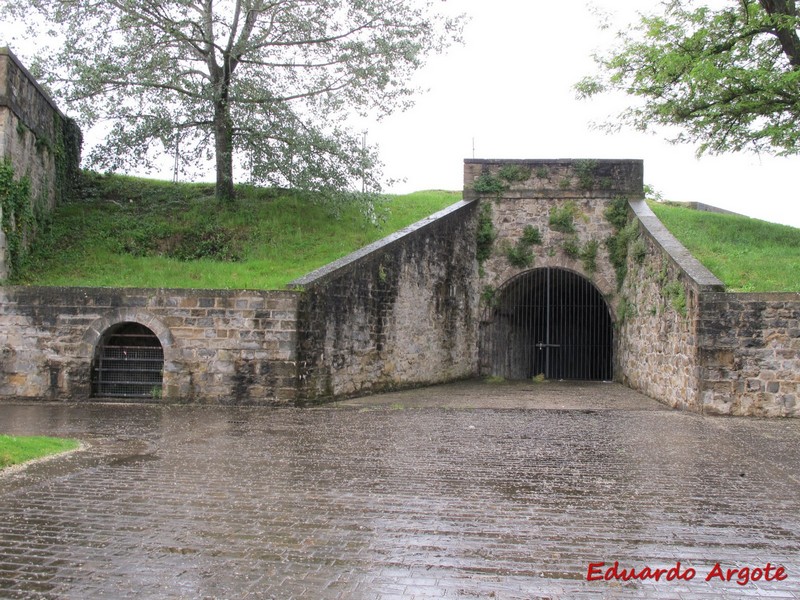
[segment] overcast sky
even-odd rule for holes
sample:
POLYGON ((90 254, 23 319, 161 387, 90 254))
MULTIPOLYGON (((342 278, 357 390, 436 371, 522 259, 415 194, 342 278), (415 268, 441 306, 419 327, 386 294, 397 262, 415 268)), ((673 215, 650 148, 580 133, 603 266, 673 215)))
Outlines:
MULTIPOLYGON (((461 189, 463 159, 472 157, 479 158, 611 158, 644 160, 645 181, 670 200, 704 202, 755 217, 800 226, 800 208, 797 181, 800 158, 779 158, 741 154, 695 159, 695 147, 670 145, 662 136, 624 132, 613 135, 590 129, 589 124, 619 113, 627 105, 625 96, 588 101, 578 101, 571 86, 594 69, 591 54, 613 40, 610 32, 602 33, 585 0, 562 0, 558 2, 525 2, 518 0, 447 0, 448 10, 461 10, 472 16, 463 46, 451 48, 446 55, 434 58, 419 76, 419 83, 430 90, 419 96, 414 109, 368 125, 368 141, 379 144, 388 176, 406 179, 392 189, 399 192, 433 188, 461 189)), ((636 10, 648 5, 628 0, 594 0, 594 6, 616 13, 619 26, 634 20, 636 10)))
MULTIPOLYGON (((590 128, 592 122, 603 121, 625 109, 627 98, 621 95, 585 101, 576 100, 573 85, 596 68, 590 55, 613 41, 612 31, 602 32, 587 0, 561 0, 557 2, 535 2, 520 0, 449 0, 441 3, 442 10, 467 13, 472 18, 465 32, 465 43, 432 60, 417 76, 417 83, 428 91, 418 96, 415 107, 404 113, 396 114, 380 122, 360 122, 357 127, 366 129, 369 144, 378 144, 388 177, 403 180, 387 191, 403 192, 427 189, 462 189, 463 158, 594 158, 643 159, 646 183, 670 200, 703 202, 755 217, 800 227, 800 205, 796 183, 800 158, 779 158, 746 154, 696 158, 693 146, 671 146, 662 135, 647 135, 626 131, 612 135, 590 128)), ((594 7, 615 14, 616 29, 634 20, 636 11, 658 4, 631 0, 591 0, 594 7)), ((32 48, 19 48, 19 42, 11 47, 24 59, 32 48)), ((171 178, 171 161, 168 165, 160 176, 171 178)), ((709 0, 718 4, 733 0, 709 0)))

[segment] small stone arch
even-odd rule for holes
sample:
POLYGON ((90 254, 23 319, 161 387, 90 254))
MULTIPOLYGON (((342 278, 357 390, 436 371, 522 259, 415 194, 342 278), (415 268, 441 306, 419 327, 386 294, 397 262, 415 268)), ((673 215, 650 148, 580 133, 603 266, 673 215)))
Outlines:
POLYGON ((139 323, 150 329, 157 338, 167 354, 175 343, 174 337, 166 325, 159 319, 147 311, 126 308, 117 310, 101 318, 95 320, 88 328, 83 337, 84 356, 92 356, 94 349, 104 332, 110 327, 118 323, 129 322, 139 323))
POLYGON ((576 272, 561 267, 543 267, 524 272, 508 280, 495 294, 485 308, 481 323, 480 342, 481 373, 511 379, 527 379, 540 375, 548 379, 583 380, 613 380, 614 329, 612 312, 601 292, 593 282, 576 272))
POLYGON ((145 311, 123 309, 95 321, 84 336, 86 354, 91 357, 91 397, 111 397, 146 400, 156 400, 162 397, 165 358, 174 343, 173 336, 162 322, 145 311))

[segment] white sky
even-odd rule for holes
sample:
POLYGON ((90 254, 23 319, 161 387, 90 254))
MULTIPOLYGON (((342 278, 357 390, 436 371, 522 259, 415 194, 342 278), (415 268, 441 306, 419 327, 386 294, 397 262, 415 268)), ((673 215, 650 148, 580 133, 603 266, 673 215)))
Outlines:
MULTIPOLYGON (((598 31, 597 18, 588 10, 586 0, 562 0, 555 2, 512 0, 448 0, 448 9, 462 11, 472 15, 463 46, 451 48, 446 55, 434 58, 420 74, 419 83, 430 91, 418 97, 415 107, 405 113, 393 115, 382 122, 367 124, 368 142, 379 144, 388 177, 406 179, 390 191, 402 192, 426 189, 462 189, 463 159, 473 157, 473 138, 476 158, 600 158, 643 159, 646 182, 670 200, 703 202, 766 220, 800 226, 800 195, 797 180, 800 158, 781 158, 740 154, 696 159, 694 147, 671 145, 661 136, 626 131, 612 135, 590 129, 589 124, 623 111, 628 99, 622 96, 585 101, 576 100, 572 85, 595 69, 591 54, 613 40, 610 33, 598 31)), ((657 6, 630 0, 594 0, 594 5, 617 14, 618 24, 633 22, 635 11, 657 6)))
MULTIPOLYGON (((357 127, 367 129, 367 143, 378 145, 388 178, 404 180, 386 191, 405 192, 426 189, 462 189, 463 158, 596 158, 643 159, 646 182, 670 200, 703 202, 751 216, 800 227, 800 192, 796 182, 800 157, 782 158, 745 154, 695 158, 693 146, 672 146, 661 136, 624 131, 613 135, 591 129, 590 125, 622 111, 629 101, 623 96, 577 101, 572 86, 595 68, 590 55, 613 41, 612 32, 602 32, 586 0, 535 1, 525 0, 449 0, 440 4, 443 10, 470 14, 464 43, 433 59, 418 75, 417 84, 429 91, 418 96, 414 108, 378 122, 360 122, 357 127)), ((596 7, 616 14, 617 28, 634 20, 636 11, 658 6, 633 0, 592 0, 596 7)), ((26 50, 12 43, 12 48, 25 61, 26 50)), ((171 167, 155 175, 171 179, 171 167)))

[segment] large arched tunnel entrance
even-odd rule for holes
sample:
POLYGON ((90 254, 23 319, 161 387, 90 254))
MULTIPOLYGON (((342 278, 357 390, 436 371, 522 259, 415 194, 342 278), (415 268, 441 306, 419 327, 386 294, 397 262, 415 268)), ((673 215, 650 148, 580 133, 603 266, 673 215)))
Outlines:
POLYGON ((162 345, 153 331, 141 324, 133 322, 123 322, 109 327, 103 334, 95 350, 92 366, 92 397, 111 397, 149 399, 155 400, 161 398, 163 381, 164 355, 162 345))
POLYGON ((484 373, 509 379, 527 379, 540 375, 548 379, 611 381, 613 377, 613 325, 610 312, 603 296, 592 282, 578 274, 564 269, 549 267, 531 270, 512 279, 497 293, 486 310, 482 324, 480 344, 481 367, 484 373))

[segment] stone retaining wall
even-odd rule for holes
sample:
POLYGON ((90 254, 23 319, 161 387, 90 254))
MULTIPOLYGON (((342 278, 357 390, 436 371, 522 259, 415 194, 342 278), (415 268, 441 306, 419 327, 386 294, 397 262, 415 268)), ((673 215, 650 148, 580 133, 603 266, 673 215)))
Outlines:
POLYGON ((0 287, 0 396, 84 401, 90 397, 90 368, 96 346, 105 330, 117 323, 136 322, 148 327, 158 336, 164 351, 163 400, 219 403, 258 404, 290 403, 294 400, 296 387, 296 326, 298 294, 294 292, 206 290, 0 287))
MULTIPOLYGON (((74 122, 63 115, 50 98, 10 50, 0 47, 0 161, 9 161, 16 180, 24 179, 28 180, 30 209, 23 214, 5 214, 10 227, 20 228, 21 245, 27 246, 34 235, 39 224, 61 199, 71 197, 79 169, 81 134, 74 122)), ((0 232, 0 281, 8 276, 7 251, 7 239, 9 233, 4 226, 0 232)), ((0 223, 3 216, 0 205, 0 223)))
POLYGON ((378 242, 292 283, 303 290, 298 319, 298 381, 300 398, 309 401, 368 393, 446 381, 472 376, 476 372, 477 347, 475 322, 477 306, 477 264, 475 260, 475 203, 461 202, 378 242))
POLYGON ((800 294, 771 293, 749 294, 725 292, 723 284, 694 258, 664 227, 644 202, 631 202, 631 216, 638 220, 644 252, 629 251, 627 276, 621 290, 624 308, 619 319, 620 338, 618 359, 620 379, 626 384, 674 407, 703 413, 748 416, 800 416, 797 403, 800 392, 800 294))
POLYGON ((703 411, 708 413, 765 416, 800 416, 798 405, 800 398, 800 293, 770 294, 724 293, 708 293, 701 297, 698 328, 700 403, 703 411))

